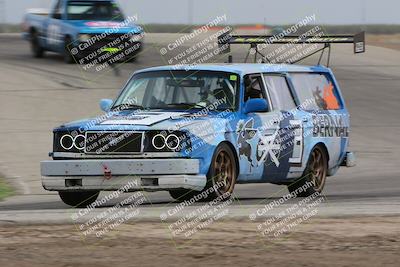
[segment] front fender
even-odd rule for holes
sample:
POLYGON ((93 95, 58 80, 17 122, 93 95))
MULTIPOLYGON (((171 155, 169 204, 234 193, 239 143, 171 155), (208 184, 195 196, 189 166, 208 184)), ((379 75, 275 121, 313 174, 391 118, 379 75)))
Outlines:
POLYGON ((237 157, 237 148, 232 144, 235 144, 234 140, 234 131, 225 127, 218 127, 215 125, 207 127, 203 126, 201 131, 188 131, 191 141, 191 147, 189 151, 185 151, 187 157, 200 159, 200 174, 207 174, 209 170, 215 150, 216 150, 217 146, 223 142, 228 142, 231 147, 235 148, 233 151, 237 157))

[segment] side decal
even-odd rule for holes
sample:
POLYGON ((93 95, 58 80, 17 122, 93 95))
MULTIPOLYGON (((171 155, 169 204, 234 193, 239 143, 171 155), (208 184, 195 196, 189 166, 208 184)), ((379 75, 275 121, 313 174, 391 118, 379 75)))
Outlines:
POLYGON ((245 120, 240 120, 237 125, 236 129, 237 135, 237 142, 239 150, 239 157, 242 156, 246 157, 252 168, 255 166, 253 162, 252 155, 252 149, 250 141, 255 137, 257 130, 258 129, 254 129, 254 119, 252 118, 245 122, 243 121, 245 120))

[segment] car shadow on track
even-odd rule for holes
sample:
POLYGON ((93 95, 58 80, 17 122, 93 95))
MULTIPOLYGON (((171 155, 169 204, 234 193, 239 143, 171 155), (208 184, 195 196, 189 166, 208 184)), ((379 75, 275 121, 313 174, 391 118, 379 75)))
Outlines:
MULTIPOLYGON (((400 192, 396 191, 390 191, 392 192, 387 192, 383 195, 375 193, 371 193, 365 192, 361 193, 337 194, 330 194, 324 195, 328 204, 333 204, 347 202, 345 203, 354 202, 373 202, 378 200, 383 200, 391 202, 395 204, 400 202, 400 192)), ((42 210, 51 210, 74 209, 70 207, 58 200, 52 201, 11 204, 9 205, 5 204, 0 204, 0 212, 3 211, 42 210)), ((264 205, 275 200, 279 200, 281 197, 267 197, 265 198, 261 197, 238 197, 233 199, 233 203, 229 205, 237 206, 258 205, 264 205)), ((161 199, 156 199, 152 200, 152 198, 148 197, 146 202, 140 205, 140 207, 171 207, 179 205, 182 203, 169 198, 161 199)), ((96 209, 104 209, 113 207, 126 198, 122 198, 110 202, 106 205, 97 206, 96 209)), ((191 205, 198 206, 204 205, 208 202, 197 202, 191 205)), ((285 203, 295 203, 297 200, 292 199, 285 203)), ((120 207, 125 207, 134 203, 128 203, 120 207)))

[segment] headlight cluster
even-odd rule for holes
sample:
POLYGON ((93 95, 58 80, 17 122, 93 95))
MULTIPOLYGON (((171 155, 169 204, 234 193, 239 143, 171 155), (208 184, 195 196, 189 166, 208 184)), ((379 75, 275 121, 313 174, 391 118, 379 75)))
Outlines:
POLYGON ((190 146, 190 139, 185 133, 181 132, 171 132, 163 131, 159 132, 155 131, 151 131, 146 134, 147 140, 145 147, 145 152, 177 152, 185 149, 190 146))
POLYGON ((85 146, 85 136, 81 135, 76 135, 74 138, 73 136, 69 134, 64 134, 60 139, 60 145, 63 149, 68 150, 75 148, 79 150, 84 150, 85 146))
POLYGON ((153 147, 159 150, 161 150, 165 148, 166 147, 169 149, 174 150, 178 148, 180 144, 180 140, 181 141, 178 136, 174 134, 170 134, 166 136, 162 134, 156 134, 152 139, 152 143, 153 147))
MULTIPOLYGON (((191 147, 190 138, 184 132, 176 131, 172 132, 162 131, 148 131, 144 133, 143 148, 143 152, 177 152, 182 151, 191 147)), ((88 134, 88 140, 86 140, 86 135, 83 133, 79 133, 76 131, 67 132, 69 131, 56 131, 54 134, 53 148, 53 152, 61 152, 84 153, 85 149, 85 146, 90 145, 90 139, 88 134)), ((108 143, 99 137, 97 141, 101 143, 100 147, 108 143)), ((132 136, 129 136, 125 138, 132 138, 132 136)))
POLYGON ((54 152, 70 152, 81 153, 84 151, 86 139, 85 140, 85 135, 79 133, 73 132, 55 132, 54 134, 53 149, 54 152))

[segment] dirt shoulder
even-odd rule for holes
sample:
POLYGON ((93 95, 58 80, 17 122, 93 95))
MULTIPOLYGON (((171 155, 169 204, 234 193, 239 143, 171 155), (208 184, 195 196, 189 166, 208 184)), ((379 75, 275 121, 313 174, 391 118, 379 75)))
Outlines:
POLYGON ((364 217, 362 218, 341 218, 331 219, 315 218, 296 227, 289 236, 272 242, 263 238, 257 230, 257 224, 249 222, 226 222, 216 223, 196 234, 193 239, 172 239, 167 226, 161 223, 137 223, 129 225, 122 225, 101 239, 91 238, 85 240, 73 225, 45 226, 0 226, 0 265, 4 267, 11 266, 107 266, 111 263, 115 266, 201 266, 205 265, 228 266, 308 266, 398 266, 400 245, 400 217, 364 217))
POLYGON ((366 37, 366 41, 367 45, 369 45, 387 48, 396 50, 400 50, 400 34, 394 34, 386 35, 388 34, 383 34, 381 35, 367 35, 366 37))
POLYGON ((6 198, 14 194, 12 193, 14 192, 12 188, 5 180, 0 173, 0 201, 1 201, 6 198))

